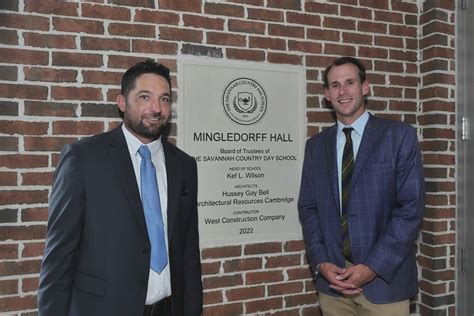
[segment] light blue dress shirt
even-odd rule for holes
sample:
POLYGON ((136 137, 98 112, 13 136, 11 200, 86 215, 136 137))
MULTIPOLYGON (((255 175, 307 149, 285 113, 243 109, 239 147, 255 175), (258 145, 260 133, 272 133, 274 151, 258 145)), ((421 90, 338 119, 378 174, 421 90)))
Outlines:
POLYGON ((341 170, 343 151, 346 140, 346 138, 342 128, 349 127, 355 128, 354 129, 351 134, 351 137, 353 145, 354 161, 356 161, 358 151, 361 142, 365 127, 369 118, 369 114, 366 110, 353 124, 349 125, 345 125, 341 122, 337 120, 337 155, 338 177, 339 197, 340 201, 340 205, 342 205, 342 199, 341 195, 342 189, 342 183, 341 170))

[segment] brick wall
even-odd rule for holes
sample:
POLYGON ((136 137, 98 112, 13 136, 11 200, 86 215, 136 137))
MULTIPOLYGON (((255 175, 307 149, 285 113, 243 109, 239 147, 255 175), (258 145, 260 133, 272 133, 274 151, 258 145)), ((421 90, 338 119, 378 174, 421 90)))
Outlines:
MULTIPOLYGON (((427 210, 419 243, 420 295, 413 301, 412 312, 424 315, 454 315, 455 279, 455 115, 454 0, 314 0, 239 0, 225 1, 185 0, 107 0, 73 1, 1 0, 0 9, 0 223, 0 314, 35 315, 38 278, 46 228, 48 193, 61 146, 79 138, 111 129, 120 122, 115 105, 121 74, 134 63, 148 57, 158 59, 173 70, 173 93, 177 94, 176 64, 179 57, 191 55, 218 60, 237 60, 305 66, 307 82, 307 135, 312 135, 333 123, 330 111, 323 106, 321 76, 323 68, 339 55, 356 55, 367 65, 372 86, 369 108, 375 114, 411 123, 419 129, 427 182, 427 210)), ((243 314, 318 315, 317 300, 305 259, 303 241, 280 240, 266 243, 227 246, 202 250, 205 315, 243 314)), ((179 137, 172 128, 172 138, 179 137)))

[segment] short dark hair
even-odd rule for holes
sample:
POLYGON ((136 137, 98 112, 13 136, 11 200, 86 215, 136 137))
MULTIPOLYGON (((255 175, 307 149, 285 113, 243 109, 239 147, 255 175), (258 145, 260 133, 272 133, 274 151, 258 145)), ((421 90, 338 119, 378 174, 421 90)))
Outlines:
POLYGON ((332 67, 347 64, 351 64, 355 65, 358 69, 358 75, 361 82, 362 84, 366 79, 366 71, 365 67, 362 63, 361 61, 356 58, 347 56, 345 56, 337 59, 330 65, 326 68, 323 74, 323 82, 324 88, 329 88, 328 75, 332 67))
POLYGON ((171 90, 170 70, 165 66, 150 59, 145 60, 147 61, 137 63, 126 71, 122 78, 121 85, 121 94, 127 98, 129 92, 135 87, 136 78, 143 74, 152 73, 164 77, 168 82, 171 90))

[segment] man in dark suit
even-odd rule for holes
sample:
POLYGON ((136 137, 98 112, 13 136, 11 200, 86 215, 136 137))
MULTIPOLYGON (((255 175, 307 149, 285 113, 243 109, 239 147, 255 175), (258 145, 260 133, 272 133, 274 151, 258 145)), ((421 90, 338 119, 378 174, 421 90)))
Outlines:
POLYGON ((324 71, 324 92, 326 100, 330 102, 336 113, 337 123, 307 141, 298 206, 309 262, 316 274, 316 286, 320 296, 320 305, 323 315, 409 315, 409 299, 417 294, 416 240, 421 224, 424 207, 424 182, 421 157, 415 129, 406 124, 374 117, 365 110, 365 98, 370 89, 365 73, 365 68, 359 60, 349 57, 343 57, 336 60, 324 71))
POLYGON ((121 95, 117 99, 118 107, 124 114, 124 123, 112 131, 81 140, 64 148, 55 175, 50 201, 46 247, 41 269, 38 296, 39 314, 47 316, 83 315, 88 316, 121 315, 125 316, 148 315, 200 315, 202 311, 202 288, 197 213, 197 172, 195 160, 163 139, 161 135, 169 119, 171 111, 171 89, 169 69, 152 61, 145 61, 132 66, 122 77, 121 95))

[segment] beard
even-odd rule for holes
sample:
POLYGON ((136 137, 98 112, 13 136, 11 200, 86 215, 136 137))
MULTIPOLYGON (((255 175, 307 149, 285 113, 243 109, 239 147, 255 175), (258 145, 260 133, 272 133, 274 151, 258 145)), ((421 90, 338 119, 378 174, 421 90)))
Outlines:
POLYGON ((147 126, 144 122, 144 118, 142 118, 137 122, 130 117, 125 114, 124 119, 125 124, 131 131, 137 135, 150 140, 155 140, 159 138, 162 134, 166 127, 169 120, 161 115, 153 115, 152 118, 160 118, 161 120, 160 124, 151 124, 147 126))

